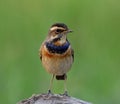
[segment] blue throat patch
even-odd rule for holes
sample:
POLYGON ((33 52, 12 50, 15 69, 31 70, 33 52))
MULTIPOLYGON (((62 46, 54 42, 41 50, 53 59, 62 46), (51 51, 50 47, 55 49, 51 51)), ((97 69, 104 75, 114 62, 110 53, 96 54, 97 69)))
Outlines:
POLYGON ((65 52, 66 52, 66 51, 69 47, 70 43, 68 42, 67 41, 64 45, 60 46, 57 46, 55 45, 51 42, 52 43, 46 42, 46 46, 48 50, 52 53, 56 53, 61 54, 65 52))

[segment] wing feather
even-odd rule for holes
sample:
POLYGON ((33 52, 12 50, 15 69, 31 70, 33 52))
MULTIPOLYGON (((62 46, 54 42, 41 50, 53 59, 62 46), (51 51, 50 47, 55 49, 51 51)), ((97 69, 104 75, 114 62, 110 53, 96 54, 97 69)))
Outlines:
POLYGON ((73 57, 73 63, 74 61, 74 51, 75 50, 71 49, 72 59, 73 57))

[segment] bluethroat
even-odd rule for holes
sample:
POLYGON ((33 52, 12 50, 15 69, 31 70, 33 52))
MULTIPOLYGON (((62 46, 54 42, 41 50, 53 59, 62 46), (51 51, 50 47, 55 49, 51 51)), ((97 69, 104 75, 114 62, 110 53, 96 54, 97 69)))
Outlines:
POLYGON ((65 90, 64 94, 67 95, 66 82, 67 76, 66 74, 70 69, 74 60, 74 52, 70 44, 70 43, 67 38, 67 34, 73 31, 69 30, 67 26, 63 23, 56 23, 51 26, 46 39, 45 40, 42 44, 39 51, 40 58, 42 62, 43 66, 47 72, 53 75, 51 81, 50 80, 50 84, 49 88, 48 93, 51 93, 51 89, 54 77, 56 77, 57 80, 64 80, 64 86, 65 90))

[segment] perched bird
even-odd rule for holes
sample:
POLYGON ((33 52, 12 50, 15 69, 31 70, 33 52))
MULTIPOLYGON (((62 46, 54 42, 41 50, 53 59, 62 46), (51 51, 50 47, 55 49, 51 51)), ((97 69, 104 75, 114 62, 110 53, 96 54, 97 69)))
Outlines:
POLYGON ((57 80, 64 80, 65 84, 64 82, 65 91, 64 94, 67 95, 66 82, 67 76, 66 74, 70 69, 74 60, 74 52, 68 40, 67 39, 67 34, 73 31, 69 30, 67 26, 63 23, 56 23, 51 26, 46 39, 45 40, 42 44, 39 51, 40 58, 42 62, 43 66, 47 72, 53 75, 52 79, 51 79, 49 88, 48 93, 51 93, 51 89, 54 77, 56 77, 57 80))

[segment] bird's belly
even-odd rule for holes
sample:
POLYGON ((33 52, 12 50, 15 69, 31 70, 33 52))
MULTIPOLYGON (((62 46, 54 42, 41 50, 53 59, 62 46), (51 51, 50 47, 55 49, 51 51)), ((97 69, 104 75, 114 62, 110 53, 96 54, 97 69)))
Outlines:
POLYGON ((44 56, 43 58, 42 56, 42 63, 46 70, 48 72, 52 74, 58 75, 62 75, 68 72, 70 69, 72 65, 73 60, 72 56, 60 57, 48 57, 44 56))

